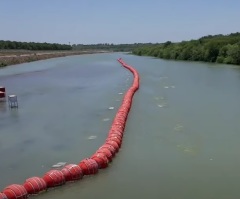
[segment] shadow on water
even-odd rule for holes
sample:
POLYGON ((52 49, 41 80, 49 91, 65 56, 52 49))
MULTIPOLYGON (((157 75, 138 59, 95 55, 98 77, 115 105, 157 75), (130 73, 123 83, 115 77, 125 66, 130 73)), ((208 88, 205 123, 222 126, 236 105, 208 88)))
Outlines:
POLYGON ((7 108, 8 108, 6 103, 4 99, 4 102, 1 98, 0 105, 0 114, 3 114, 7 112, 7 108))

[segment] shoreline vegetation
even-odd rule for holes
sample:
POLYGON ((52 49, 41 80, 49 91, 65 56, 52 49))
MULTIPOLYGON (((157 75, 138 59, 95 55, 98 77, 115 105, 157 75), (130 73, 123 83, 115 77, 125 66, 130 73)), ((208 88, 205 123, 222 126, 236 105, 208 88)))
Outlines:
POLYGON ((103 44, 91 44, 87 45, 83 44, 75 44, 71 45, 52 43, 44 43, 28 42, 8 41, 0 40, 0 68, 6 66, 24 63, 52 58, 68 56, 74 55, 91 54, 101 53, 114 52, 131 52, 134 48, 145 45, 143 44, 117 44, 117 45, 105 43, 103 44))
POLYGON ((173 60, 198 61, 202 61, 207 62, 229 64, 240 65, 240 33, 236 32, 238 33, 234 33, 227 35, 210 35, 202 37, 196 40, 185 41, 179 42, 174 43, 170 41, 163 43, 152 44, 136 48, 132 52, 132 54, 142 56, 150 56, 158 58, 173 60))
POLYGON ((224 35, 221 34, 217 35, 208 35, 195 40, 176 42, 168 41, 164 43, 145 43, 123 44, 110 44, 106 43, 98 44, 77 44, 69 45, 65 44, 49 43, 22 42, 12 41, 6 41, 0 40, 0 68, 5 66, 29 62, 46 59, 74 55, 88 54, 110 52, 130 52, 135 55, 142 56, 150 56, 165 59, 191 61, 202 61, 207 62, 240 65, 240 32, 224 35))

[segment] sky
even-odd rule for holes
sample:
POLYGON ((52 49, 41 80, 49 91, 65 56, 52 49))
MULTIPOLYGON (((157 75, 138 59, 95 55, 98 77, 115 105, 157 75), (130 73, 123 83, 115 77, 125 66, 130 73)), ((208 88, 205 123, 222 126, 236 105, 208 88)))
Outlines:
POLYGON ((0 40, 4 40, 34 42, 42 42, 68 44, 86 44, 109 43, 119 44, 126 43, 159 43, 169 41, 176 42, 186 40, 197 39, 203 36, 218 34, 229 34, 235 32, 240 32, 240 0, 0 0, 0 40))

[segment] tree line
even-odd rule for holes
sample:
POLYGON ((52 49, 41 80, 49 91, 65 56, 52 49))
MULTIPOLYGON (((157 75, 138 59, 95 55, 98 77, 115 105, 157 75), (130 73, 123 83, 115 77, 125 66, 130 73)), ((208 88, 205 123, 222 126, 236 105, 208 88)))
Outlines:
POLYGON ((229 64, 233 64, 240 65, 240 34, 238 31, 237 33, 233 33, 226 35, 218 34, 220 35, 210 35, 202 37, 196 40, 185 41, 174 43, 170 41, 164 42, 166 43, 151 44, 140 47, 133 50, 133 54, 141 56, 151 56, 166 59, 183 60, 198 61, 213 62, 229 64))
POLYGON ((70 45, 63 44, 51 43, 45 43, 27 42, 9 41, 0 40, 0 49, 12 49, 16 50, 20 49, 27 50, 72 50, 72 46, 70 45))
POLYGON ((130 52, 134 49, 143 46, 151 44, 152 43, 148 43, 144 44, 142 43, 126 44, 111 44, 107 43, 93 44, 75 44, 71 45, 52 43, 54 44, 48 43, 24 42, 12 41, 8 41, 0 40, 0 49, 4 49, 25 50, 100 50, 118 52, 130 52))
POLYGON ((91 44, 87 45, 83 44, 75 44, 72 46, 73 50, 102 50, 116 52, 131 52, 136 48, 147 45, 148 45, 151 43, 147 44, 140 43, 128 44, 113 44, 105 43, 101 43, 99 44, 91 44))

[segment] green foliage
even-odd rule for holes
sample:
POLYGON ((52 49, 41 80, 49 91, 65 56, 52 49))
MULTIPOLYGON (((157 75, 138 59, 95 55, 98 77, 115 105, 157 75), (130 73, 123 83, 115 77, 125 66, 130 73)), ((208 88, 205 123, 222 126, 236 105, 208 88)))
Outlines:
POLYGON ((0 49, 16 49, 33 50, 70 50, 72 49, 71 45, 59 44, 54 43, 52 44, 48 43, 44 43, 26 42, 8 41, 6 41, 0 40, 0 49))
POLYGON ((169 41, 161 44, 151 44, 139 47, 133 50, 133 54, 139 55, 159 57, 165 59, 186 60, 197 61, 214 62, 240 65, 240 33, 233 33, 228 35, 210 35, 202 37, 198 40, 184 41, 177 43, 173 43, 169 41))
POLYGON ((5 63, 0 62, 0 68, 3 67, 7 66, 7 64, 5 63))
MULTIPOLYGON (((87 45, 81 44, 75 44, 71 47, 73 47, 73 50, 101 50, 105 51, 120 52, 131 52, 134 50, 132 49, 138 48, 140 47, 150 45, 148 44, 137 43, 131 44, 111 44, 105 43, 103 44, 91 44, 87 45)), ((141 56, 141 54, 139 51, 139 55, 141 56)))

